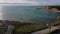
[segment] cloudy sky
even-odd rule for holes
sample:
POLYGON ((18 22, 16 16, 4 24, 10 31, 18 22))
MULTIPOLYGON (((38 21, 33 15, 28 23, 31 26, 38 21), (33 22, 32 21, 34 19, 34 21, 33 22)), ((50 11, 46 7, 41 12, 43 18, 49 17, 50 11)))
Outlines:
MULTIPOLYGON (((20 5, 58 5, 56 4, 60 5, 60 0, 0 0, 0 5, 2 3, 18 3, 20 5)), ((14 5, 15 4, 13 4, 13 5, 14 5)))

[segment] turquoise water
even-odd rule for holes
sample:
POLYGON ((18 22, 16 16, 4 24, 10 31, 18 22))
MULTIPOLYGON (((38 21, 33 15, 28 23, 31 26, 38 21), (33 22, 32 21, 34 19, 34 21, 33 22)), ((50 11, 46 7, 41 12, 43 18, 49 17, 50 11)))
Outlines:
POLYGON ((60 14, 59 14, 52 12, 46 11, 42 9, 44 7, 36 6, 4 6, 2 11, 3 15, 2 14, 3 18, 3 19, 14 20, 21 21, 28 22, 41 23, 46 23, 53 20, 56 20, 57 16, 60 16, 60 14), (39 8, 41 9, 36 9, 39 8))

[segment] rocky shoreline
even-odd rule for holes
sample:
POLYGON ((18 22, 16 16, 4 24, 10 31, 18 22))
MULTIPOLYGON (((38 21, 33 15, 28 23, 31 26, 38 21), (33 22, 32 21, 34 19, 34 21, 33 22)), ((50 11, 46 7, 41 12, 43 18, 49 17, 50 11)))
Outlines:
POLYGON ((11 34, 14 28, 14 26, 10 24, 10 21, 6 20, 0 20, 0 34, 11 34))

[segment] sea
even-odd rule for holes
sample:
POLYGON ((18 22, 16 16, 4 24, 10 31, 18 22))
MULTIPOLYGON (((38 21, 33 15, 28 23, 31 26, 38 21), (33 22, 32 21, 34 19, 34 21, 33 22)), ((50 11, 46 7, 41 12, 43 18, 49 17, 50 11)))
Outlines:
POLYGON ((0 11, 0 18, 4 20, 6 19, 7 20, 12 20, 24 22, 33 23, 49 23, 51 21, 56 20, 59 15, 60 17, 60 14, 54 12, 46 11, 48 10, 43 10, 44 6, 3 6, 2 11, 0 11))

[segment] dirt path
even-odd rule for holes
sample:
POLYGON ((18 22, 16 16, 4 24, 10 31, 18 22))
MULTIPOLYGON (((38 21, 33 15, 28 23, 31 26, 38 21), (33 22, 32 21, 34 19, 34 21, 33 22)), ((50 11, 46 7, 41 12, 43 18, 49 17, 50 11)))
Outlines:
POLYGON ((46 34, 50 32, 51 31, 53 31, 60 28, 60 25, 56 25, 58 26, 52 26, 50 31, 49 29, 51 28, 47 28, 43 30, 37 31, 30 34, 46 34))

